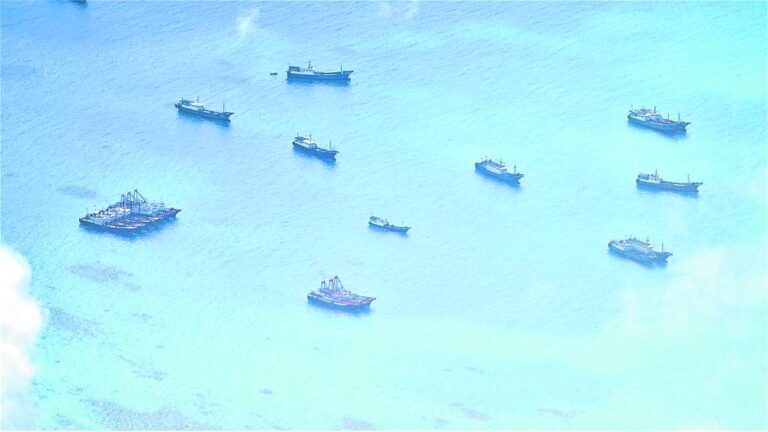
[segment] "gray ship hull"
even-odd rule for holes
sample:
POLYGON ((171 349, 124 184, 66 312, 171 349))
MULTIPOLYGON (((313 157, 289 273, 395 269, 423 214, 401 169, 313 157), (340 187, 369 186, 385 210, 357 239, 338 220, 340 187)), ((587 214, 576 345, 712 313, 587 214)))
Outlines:
POLYGON ((660 122, 644 120, 628 115, 628 121, 633 124, 661 131, 668 132, 685 132, 686 128, 689 123, 685 122, 676 122, 672 121, 666 122, 660 122))
POLYGON ((218 112, 207 110, 201 110, 190 108, 181 104, 174 105, 177 107, 179 112, 200 117, 214 120, 225 121, 230 121, 229 117, 234 113, 228 112, 218 112))
POLYGON ((685 183, 662 181, 661 183, 647 182, 637 179, 636 184, 640 187, 648 189, 668 191, 688 193, 698 193, 698 188, 702 183, 697 182, 685 183))
POLYGON ((610 251, 615 254, 644 264, 666 264, 668 258, 673 254, 668 252, 659 252, 653 251, 649 253, 642 253, 635 251, 622 248, 612 242, 611 241, 608 245, 610 251))
POLYGON ((375 299, 365 299, 354 302, 345 302, 315 294, 314 292, 307 295, 308 302, 317 305, 329 308, 350 311, 356 311, 369 309, 371 302, 375 299))
POLYGON ((499 173, 489 170, 481 163, 475 163, 476 171, 481 174, 513 185, 519 185, 521 179, 525 175, 518 173, 499 173))

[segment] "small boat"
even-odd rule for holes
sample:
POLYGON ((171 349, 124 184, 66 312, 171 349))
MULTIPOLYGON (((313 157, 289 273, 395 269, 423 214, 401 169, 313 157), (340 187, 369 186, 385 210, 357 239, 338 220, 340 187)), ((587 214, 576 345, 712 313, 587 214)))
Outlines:
POLYGON ((222 112, 206 109, 204 105, 200 102, 198 97, 195 101, 193 101, 181 98, 174 106, 181 112, 215 120, 228 121, 230 116, 235 113, 225 111, 224 103, 222 105, 222 112))
POLYGON ((279 74, 276 72, 270 72, 270 76, 275 76, 279 74))
POLYGON ((608 245, 610 251, 627 258, 643 263, 666 263, 668 258, 673 254, 665 251, 662 243, 661 251, 655 251, 653 246, 648 240, 643 241, 633 237, 620 240, 611 240, 608 245))
POLYGON ((297 134, 293 142, 294 148, 301 151, 318 157, 323 159, 334 160, 339 151, 333 149, 330 143, 328 148, 323 148, 318 146, 315 141, 312 140, 311 133, 308 138, 297 134))
POLYGON ((657 113, 655 105, 653 110, 645 108, 634 109, 630 108, 627 118, 629 122, 639 125, 657 130, 668 132, 685 132, 687 126, 690 122, 681 121, 678 113, 678 120, 676 121, 670 119, 668 114, 666 119, 662 117, 661 113, 657 113))
POLYGON ((659 176, 657 170, 653 174, 643 173, 638 174, 636 181, 637 186, 653 189, 679 192, 698 193, 698 187, 704 183, 702 182, 691 182, 689 176, 686 182, 676 182, 664 180, 659 176))
POLYGON ((309 302, 330 307, 347 310, 357 310, 369 307, 370 303, 376 298, 355 294, 346 290, 337 276, 326 281, 322 280, 319 290, 308 293, 307 298, 309 302))
POLYGON ((385 230, 390 231, 401 233, 406 233, 412 227, 408 226, 399 226, 391 223, 386 219, 380 218, 375 216, 371 216, 369 220, 369 226, 385 230))
POLYGON ((509 172, 506 165, 501 160, 497 161, 491 159, 485 158, 482 161, 475 163, 476 170, 482 174, 507 182, 513 184, 519 184, 519 180, 525 175, 517 172, 516 166, 513 166, 513 171, 509 172))
POLYGON ((339 71, 329 71, 325 72, 321 71, 315 71, 310 62, 309 61, 306 68, 298 66, 290 66, 286 72, 287 74, 287 79, 292 80, 326 81, 343 81, 345 82, 350 80, 350 74, 355 71, 349 70, 344 70, 341 66, 339 71))

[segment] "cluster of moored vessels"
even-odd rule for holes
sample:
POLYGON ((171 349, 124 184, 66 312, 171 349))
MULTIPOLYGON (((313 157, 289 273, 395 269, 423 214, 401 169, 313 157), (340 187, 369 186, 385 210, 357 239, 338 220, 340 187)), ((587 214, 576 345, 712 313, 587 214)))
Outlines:
MULTIPOLYGON (((310 81, 343 83, 348 83, 353 70, 344 70, 342 65, 338 71, 321 71, 315 70, 310 61, 305 67, 289 65, 287 72, 286 70, 287 79, 291 81, 310 81)), ((227 111, 222 103, 222 110, 218 111, 206 108, 204 104, 199 101, 199 98, 192 100, 182 98, 174 105, 180 112, 210 119, 224 121, 230 121, 230 116, 235 113, 227 111)), ((269 75, 277 75, 275 72, 269 75)), ((307 140, 311 141, 311 137, 307 140)))
POLYGON ((148 201, 137 189, 122 195, 119 201, 103 209, 87 214, 79 219, 80 223, 86 226, 115 231, 134 231, 174 217, 182 210, 168 207, 162 202, 148 201))
POLYGON ((309 302, 341 309, 352 310, 367 308, 375 298, 356 294, 344 288, 337 275, 327 281, 321 281, 320 288, 316 291, 311 291, 306 295, 309 302))
MULTIPOLYGON (((646 264, 665 264, 672 253, 664 250, 663 243, 659 252, 648 240, 642 241, 632 236, 625 239, 609 241, 608 246, 610 252, 646 264)), ((633 124, 667 133, 684 133, 690 122, 681 121, 679 113, 677 121, 670 119, 668 114, 665 119, 654 107, 652 110, 644 107, 635 109, 631 107, 627 117, 628 121, 633 124)), ((666 181, 658 175, 658 170, 653 173, 639 173, 636 179, 636 183, 638 187, 655 190, 668 191, 684 193, 698 193, 698 189, 702 182, 691 182, 689 176, 686 182, 666 181)))
MULTIPOLYGON (((149 201, 136 189, 121 196, 119 201, 103 209, 87 214, 79 219, 82 225, 111 231, 131 232, 174 218, 181 210, 168 207, 162 202, 149 201)), ((322 281, 319 290, 308 292, 308 302, 349 310, 367 308, 375 298, 356 294, 344 288, 339 278, 335 277, 322 281)), ((630 237, 625 239, 611 240, 608 245, 609 251, 642 263, 665 263, 672 253, 665 251, 662 243, 661 251, 656 250, 650 242, 630 237)), ((637 109, 631 108, 627 118, 630 123, 665 132, 684 132, 690 123, 680 120, 679 113, 677 121, 663 116, 654 109, 641 108, 637 109)), ((338 71, 316 71, 310 61, 306 67, 289 66, 286 75, 289 80, 348 83, 353 72, 340 67, 338 71)), ((474 164, 478 173, 512 185, 519 185, 523 176, 514 164, 511 171, 503 161, 485 157, 474 164)), ((679 182, 663 180, 656 170, 653 174, 639 173, 636 180, 637 187, 686 193, 696 193, 702 182, 679 182)), ((181 98, 175 105, 179 112, 209 119, 228 122, 234 113, 226 110, 222 103, 222 111, 209 109, 197 98, 193 100, 181 98)), ((297 133, 292 143, 294 150, 328 161, 335 161, 338 151, 329 143, 328 147, 319 146, 310 135, 306 136, 297 133)), ((371 228, 403 234, 407 234, 411 227, 392 223, 387 219, 376 216, 370 216, 368 223, 371 228)))

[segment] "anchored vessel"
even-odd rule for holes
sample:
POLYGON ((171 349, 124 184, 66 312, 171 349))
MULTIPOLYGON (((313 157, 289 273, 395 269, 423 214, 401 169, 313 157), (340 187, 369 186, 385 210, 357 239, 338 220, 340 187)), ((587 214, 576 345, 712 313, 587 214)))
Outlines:
POLYGON ((349 310, 361 309, 368 307, 375 298, 355 294, 345 289, 338 277, 338 275, 326 281, 322 281, 320 287, 317 291, 311 291, 307 296, 308 301, 314 303, 349 310))
POLYGON ((658 172, 656 171, 652 174, 642 173, 638 174, 636 181, 637 185, 640 186, 654 189, 667 190, 681 192, 691 192, 693 193, 698 192, 698 187, 704 183, 700 182, 691 182, 689 176, 687 182, 680 182, 666 181, 659 177, 658 172))
POLYGON ((313 142, 311 135, 307 138, 302 136, 297 133, 297 135, 293 141, 293 145, 295 149, 311 154, 324 159, 334 160, 338 151, 333 149, 329 142, 329 147, 327 149, 318 146, 314 140, 313 142))
POLYGON ((663 246, 661 251, 655 251, 653 247, 647 240, 643 241, 633 237, 622 240, 613 240, 608 243, 609 250, 622 256, 644 263, 666 263, 667 259, 672 253, 664 251, 663 246))
POLYGON ((513 172, 509 172, 506 165, 500 159, 498 162, 491 159, 484 158, 482 161, 475 163, 476 170, 481 173, 513 184, 518 184, 520 179, 523 177, 523 174, 517 172, 516 166, 513 166, 513 172))
POLYGON ((289 66, 288 70, 286 71, 288 79, 319 81, 343 81, 345 82, 350 80, 350 74, 355 71, 349 70, 344 70, 341 66, 339 71, 315 71, 310 62, 309 61, 306 68, 298 66, 289 66))
POLYGON ((178 109, 181 112, 217 120, 228 121, 233 112, 229 112, 225 111, 224 103, 222 106, 222 111, 214 111, 205 108, 198 98, 194 101, 181 98, 175 105, 178 109))
POLYGON ((406 233, 412 227, 408 226, 400 226, 392 224, 386 219, 380 218, 375 216, 371 216, 369 220, 369 224, 370 226, 390 231, 401 233, 406 233))
POLYGON ((133 231, 144 227, 176 216, 180 209, 166 207, 164 203, 148 201, 140 194, 138 190, 122 195, 119 201, 99 211, 87 214, 79 219, 81 224, 109 230, 122 231, 133 231))
POLYGON ((678 113, 678 121, 670 120, 668 115, 667 118, 663 118, 661 114, 656 112, 656 107, 654 106, 653 110, 645 108, 634 109, 630 108, 628 118, 629 122, 641 125, 650 128, 662 131, 675 132, 684 132, 689 122, 680 121, 680 116, 678 113))

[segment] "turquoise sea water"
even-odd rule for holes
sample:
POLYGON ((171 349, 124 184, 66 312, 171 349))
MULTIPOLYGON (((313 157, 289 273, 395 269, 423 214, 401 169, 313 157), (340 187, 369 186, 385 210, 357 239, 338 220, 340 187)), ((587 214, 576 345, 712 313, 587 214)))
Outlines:
POLYGON ((187 428, 391 429, 460 428, 767 428, 766 307, 766 3, 380 3, 88 2, 2 2, 2 6, 1 241, 24 255, 32 268, 31 293, 46 311, 45 325, 31 356, 37 371, 18 410, 2 419, 6 428, 150 429, 187 428), (176 221, 142 236, 128 238, 83 230, 76 219, 87 211, 113 202, 132 188, 183 210, 176 221), (305 294, 336 273, 351 290, 378 297, 368 314, 350 315, 308 306, 305 294), (674 253, 667 267, 652 269, 609 255, 607 241, 632 234, 663 244, 674 253), (626 111, 631 104, 652 106, 693 123, 684 137, 670 137, 626 124, 626 111), (319 67, 355 69, 350 86, 288 84, 283 77, 287 65, 311 60, 319 67), (639 191, 633 183, 638 172, 656 170, 668 178, 703 180, 699 197, 639 191), (229 127, 176 114, 174 100, 195 97, 236 112, 229 127), (473 163, 486 155, 503 158, 526 175, 519 189, 476 175, 473 163), (341 150, 334 166, 293 152, 289 143, 298 130, 341 150), (408 237, 368 230, 371 212, 414 226, 408 237))

